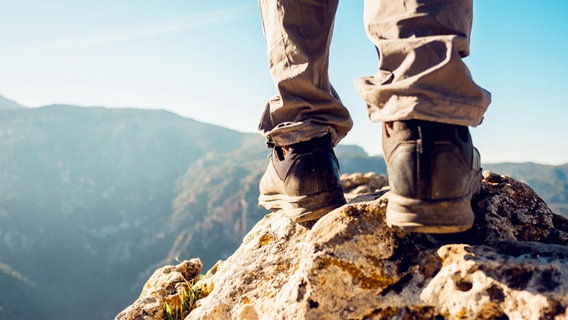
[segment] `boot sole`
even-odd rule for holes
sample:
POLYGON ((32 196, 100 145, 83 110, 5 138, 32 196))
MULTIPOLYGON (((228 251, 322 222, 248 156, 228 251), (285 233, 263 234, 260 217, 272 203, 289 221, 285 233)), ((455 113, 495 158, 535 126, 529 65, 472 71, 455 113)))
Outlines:
POLYGON ((388 203, 386 213, 386 221, 388 226, 395 226, 407 232, 434 233, 438 234, 455 233, 466 231, 473 226, 474 218, 474 214, 471 207, 471 200, 474 194, 479 193, 481 182, 481 170, 472 182, 471 190, 469 194, 460 198, 447 200, 429 201, 408 198, 389 192, 388 197, 388 203))
POLYGON ((296 223, 305 222, 319 219, 334 209, 344 205, 346 202, 342 189, 335 190, 302 196, 292 197, 279 194, 273 195, 259 195, 259 205, 264 207, 268 210, 275 212, 280 210, 290 219, 296 223))

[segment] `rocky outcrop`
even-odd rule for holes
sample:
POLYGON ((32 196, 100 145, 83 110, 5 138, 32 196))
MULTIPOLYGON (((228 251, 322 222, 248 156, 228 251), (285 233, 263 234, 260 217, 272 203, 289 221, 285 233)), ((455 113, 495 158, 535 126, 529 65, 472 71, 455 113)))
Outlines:
MULTIPOLYGON (((201 291, 201 298, 186 319, 442 319, 567 319, 568 312, 568 221, 552 212, 540 198, 526 185, 507 177, 485 172, 481 193, 472 201, 476 214, 475 225, 469 232, 450 235, 432 235, 407 233, 385 226, 384 217, 388 193, 379 186, 369 187, 372 193, 354 197, 348 204, 335 210, 312 225, 295 225, 280 214, 269 214, 248 233, 239 249, 227 260, 218 262, 197 285, 201 291)), ((357 185, 349 190, 363 190, 357 185)))
POLYGON ((174 306, 181 306, 187 298, 188 292, 198 278, 203 265, 199 259, 190 259, 182 262, 175 266, 166 266, 156 270, 148 281, 144 285, 141 295, 134 303, 119 314, 115 319, 120 320, 132 319, 141 320, 167 319, 166 310, 177 309, 178 313, 181 309, 174 306))
POLYGON ((341 174, 341 184, 345 193, 345 196, 348 201, 350 201, 359 196, 367 194, 371 194, 382 190, 388 187, 388 177, 384 174, 379 175, 373 172, 369 172, 367 173, 363 173, 341 174))

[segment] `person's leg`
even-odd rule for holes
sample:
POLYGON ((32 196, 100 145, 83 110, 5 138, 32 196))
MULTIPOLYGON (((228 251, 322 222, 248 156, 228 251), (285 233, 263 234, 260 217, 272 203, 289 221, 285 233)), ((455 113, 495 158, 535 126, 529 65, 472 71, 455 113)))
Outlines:
POLYGON ((339 0, 259 0, 268 53, 270 70, 278 95, 267 103, 259 125, 259 131, 265 136, 273 150, 269 165, 260 183, 259 204, 269 210, 276 211, 281 210, 295 222, 300 222, 318 219, 332 209, 344 204, 345 200, 339 180, 339 166, 333 148, 347 133, 353 125, 348 112, 329 83, 328 70, 329 51, 335 14, 339 0))
POLYGON ((375 76, 360 78, 356 84, 358 91, 367 104, 370 119, 375 122, 380 122, 416 119, 467 126, 478 126, 490 101, 490 93, 475 84, 467 67, 461 59, 469 55, 469 44, 473 13, 471 0, 415 0, 409 1, 365 0, 365 22, 368 36, 378 49, 379 55, 379 71, 375 76))
POLYGON ((490 100, 489 93, 476 85, 462 59, 469 54, 469 38, 472 20, 472 0, 439 0, 387 1, 371 0, 365 2, 365 18, 369 37, 377 47, 380 56, 379 71, 375 76, 360 79, 357 84, 360 93, 367 104, 371 121, 383 121, 383 149, 388 172, 390 189, 387 210, 387 224, 409 231, 439 233, 459 232, 471 228, 474 217, 470 203, 473 194, 479 190, 481 178, 479 154, 473 146, 467 126, 475 126, 480 123, 490 100))
POLYGON ((279 146, 288 145, 331 134, 334 145, 345 136, 353 125, 348 111, 342 104, 330 85, 328 73, 329 50, 338 0, 259 0, 271 74, 278 94, 267 103, 259 125, 259 131, 266 136, 268 140, 279 146))

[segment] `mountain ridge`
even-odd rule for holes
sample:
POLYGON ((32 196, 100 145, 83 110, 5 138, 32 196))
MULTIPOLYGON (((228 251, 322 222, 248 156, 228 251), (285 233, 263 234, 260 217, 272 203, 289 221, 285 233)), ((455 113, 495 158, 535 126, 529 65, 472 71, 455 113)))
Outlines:
MULTIPOLYGON (((2 110, 0 118, 0 199, 0 238, 5 240, 0 245, 0 261, 37 284, 37 313, 25 317, 83 318, 88 315, 111 316, 121 297, 131 295, 129 285, 138 283, 137 276, 169 252, 170 240, 163 233, 178 186, 178 181, 190 165, 204 154, 215 154, 239 148, 244 141, 254 137, 216 126, 211 126, 164 111, 156 111, 121 109, 87 108, 56 105, 47 107, 16 110, 2 110), (89 301, 75 301, 76 291, 100 291, 89 301), (105 297, 105 287, 116 281, 124 285, 118 287, 105 297), (95 271, 100 276, 84 278, 81 269, 95 271), (140 264, 141 268, 137 271, 127 266, 132 262, 140 264), (41 261, 42 268, 37 264, 28 261, 41 261), (65 281, 73 283, 72 287, 66 286, 65 281)), ((0 319, 10 306, 24 305, 32 301, 0 300, 0 319)))
POLYGON ((15 101, 7 98, 1 95, 0 96, 0 110, 7 110, 20 109, 25 107, 21 105, 15 101))

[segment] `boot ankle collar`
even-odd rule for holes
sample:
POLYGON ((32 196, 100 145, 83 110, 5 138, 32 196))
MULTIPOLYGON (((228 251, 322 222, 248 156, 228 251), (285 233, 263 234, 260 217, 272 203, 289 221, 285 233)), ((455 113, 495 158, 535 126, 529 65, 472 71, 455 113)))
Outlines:
MULTIPOLYGON (((311 139, 311 140, 295 143, 289 146, 289 147, 297 153, 303 153, 313 151, 319 149, 327 149, 333 147, 331 136, 329 133, 321 137, 311 139)), ((266 144, 268 148, 274 148, 278 146, 271 140, 267 140, 266 144)))

